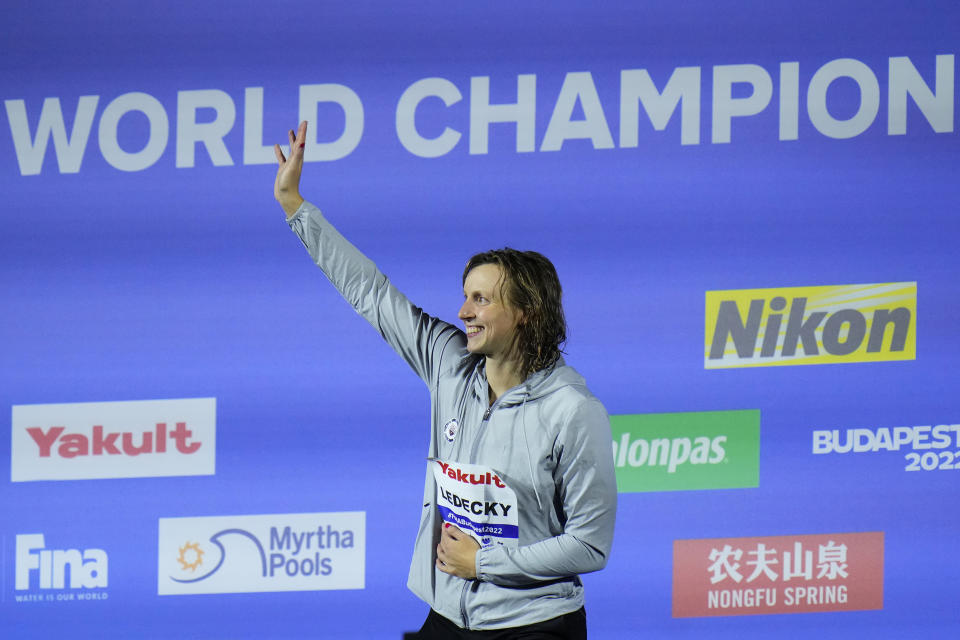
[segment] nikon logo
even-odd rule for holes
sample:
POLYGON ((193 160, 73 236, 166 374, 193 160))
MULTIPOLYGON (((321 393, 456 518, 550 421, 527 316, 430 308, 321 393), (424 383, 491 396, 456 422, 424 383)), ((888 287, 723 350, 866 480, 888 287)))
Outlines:
POLYGON ((815 364, 915 359, 916 282, 718 291, 706 292, 705 368, 815 364))
POLYGON ((610 417, 613 440, 613 456, 619 492, 642 492, 753 487, 758 486, 760 412, 755 410, 616 415, 610 417))

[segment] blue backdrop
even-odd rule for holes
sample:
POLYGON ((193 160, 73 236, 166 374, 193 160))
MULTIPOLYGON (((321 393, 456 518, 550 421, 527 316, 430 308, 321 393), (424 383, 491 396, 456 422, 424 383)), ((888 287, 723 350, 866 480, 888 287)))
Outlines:
POLYGON ((959 625, 957 470, 905 471, 904 451, 812 456, 811 431, 958 423, 958 181, 954 80, 959 9, 955 2, 738 2, 398 4, 363 2, 72 3, 6 1, 0 29, 0 179, 3 193, 0 220, 0 408, 36 404, 216 397, 216 473, 204 476, 12 482, 10 438, 0 438, 1 626, 5 637, 397 637, 421 624, 427 608, 404 588, 416 527, 428 433, 428 393, 422 384, 314 269, 272 197, 272 145, 299 121, 303 85, 338 85, 336 102, 307 102, 316 139, 333 158, 306 163, 302 191, 415 302, 436 316, 456 320, 462 264, 476 251, 505 245, 540 250, 554 260, 564 285, 570 333, 567 357, 612 414, 759 409, 762 414, 758 488, 623 494, 609 567, 585 578, 590 631, 597 638, 952 637, 959 625), (884 601, 877 611, 675 619, 671 617, 672 544, 677 539, 884 531, 884 601), (706 291, 917 281, 916 360, 707 370, 703 362, 706 291), (365 588, 357 590, 158 596, 158 518, 366 511, 365 588), (17 535, 44 533, 49 549, 104 549, 109 555, 109 598, 90 602, 22 602, 14 585, 17 535), (657 125, 642 106, 633 120, 623 117, 621 71, 645 68, 659 93, 674 76, 683 105, 660 105, 669 120, 657 125), (408 88, 426 78, 437 78, 412 115, 397 107, 408 88), (840 71, 818 99, 815 75, 835 60, 853 60, 840 71), (412 128, 436 157, 419 156, 397 133, 412 128), (512 115, 484 109, 485 77, 491 104, 521 103, 512 115), (910 71, 892 70, 905 57, 932 97, 926 103, 910 71), (379 471, 361 478, 358 463, 379 471), (685 107, 699 119, 680 122, 685 107))

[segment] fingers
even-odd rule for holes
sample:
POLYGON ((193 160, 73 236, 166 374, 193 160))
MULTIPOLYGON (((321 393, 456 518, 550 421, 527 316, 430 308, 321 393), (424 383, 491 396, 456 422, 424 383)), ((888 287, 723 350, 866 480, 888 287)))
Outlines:
MULTIPOLYGON (((307 127, 307 121, 302 121, 298 127, 297 131, 292 130, 288 130, 287 134, 289 143, 291 160, 295 158, 302 160, 303 150, 305 146, 307 127)), ((275 144, 274 149, 275 155, 279 164, 283 165, 287 160, 283 153, 279 144, 275 144)))
POLYGON ((298 164, 302 165, 304 158, 304 152, 306 137, 307 122, 303 120, 300 124, 295 135, 293 131, 290 132, 290 140, 291 158, 296 160, 298 164))
POLYGON ((437 569, 447 574, 467 579, 473 579, 476 575, 473 566, 475 561, 470 553, 464 554, 462 547, 457 547, 463 543, 446 539, 442 539, 436 548, 436 556, 435 565, 437 569))
POLYGON ((448 536, 444 530, 444 536, 437 545, 436 553, 438 558, 445 566, 451 558, 447 555, 455 550, 453 547, 448 548, 448 545, 452 542, 456 542, 456 539, 448 536))
POLYGON ((291 155, 295 149, 300 149, 304 148, 306 140, 307 124, 307 120, 300 123, 296 132, 292 129, 288 131, 288 137, 290 145, 291 155))
POLYGON ((452 573, 452 567, 449 567, 446 562, 447 558, 446 553, 439 543, 436 550, 436 559, 435 564, 437 568, 446 573, 452 573))
POLYGON ((295 140, 296 148, 302 148, 305 146, 307 127, 307 121, 305 120, 300 123, 295 140))

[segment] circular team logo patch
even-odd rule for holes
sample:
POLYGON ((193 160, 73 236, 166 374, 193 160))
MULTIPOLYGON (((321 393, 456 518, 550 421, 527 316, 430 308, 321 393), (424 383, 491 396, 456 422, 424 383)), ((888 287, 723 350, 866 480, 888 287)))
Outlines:
POLYGON ((444 435, 448 442, 453 442, 460 427, 458 422, 455 418, 450 420, 444 425, 443 430, 444 435))

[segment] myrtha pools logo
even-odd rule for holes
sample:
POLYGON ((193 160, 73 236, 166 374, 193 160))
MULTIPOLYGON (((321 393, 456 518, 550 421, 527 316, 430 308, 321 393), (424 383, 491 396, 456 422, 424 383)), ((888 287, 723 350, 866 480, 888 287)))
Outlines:
POLYGON ((202 517, 196 518, 163 518, 159 520, 158 591, 160 595, 354 589, 364 588, 365 534, 365 512, 338 512, 328 513, 202 517))

